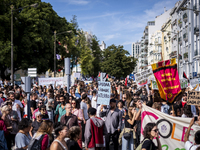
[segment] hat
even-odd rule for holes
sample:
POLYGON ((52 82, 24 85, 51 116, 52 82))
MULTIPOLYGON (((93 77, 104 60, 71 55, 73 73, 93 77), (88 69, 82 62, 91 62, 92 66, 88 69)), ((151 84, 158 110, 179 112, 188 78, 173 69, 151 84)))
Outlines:
POLYGON ((96 113, 96 109, 91 107, 88 109, 88 114, 91 115, 95 115, 96 113))
POLYGON ((115 99, 111 99, 110 102, 111 103, 112 102, 116 103, 116 100, 115 99))

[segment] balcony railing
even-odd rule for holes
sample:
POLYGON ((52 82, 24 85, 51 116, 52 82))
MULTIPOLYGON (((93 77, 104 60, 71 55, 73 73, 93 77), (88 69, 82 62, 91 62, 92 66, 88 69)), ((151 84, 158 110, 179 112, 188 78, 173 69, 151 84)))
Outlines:
POLYGON ((184 60, 187 60, 188 58, 188 52, 184 53, 184 60))
POLYGON ((194 52, 194 56, 198 56, 198 50, 195 50, 194 52))
POLYGON ((180 38, 182 37, 178 38, 178 43, 181 44, 182 44, 182 38, 180 38))

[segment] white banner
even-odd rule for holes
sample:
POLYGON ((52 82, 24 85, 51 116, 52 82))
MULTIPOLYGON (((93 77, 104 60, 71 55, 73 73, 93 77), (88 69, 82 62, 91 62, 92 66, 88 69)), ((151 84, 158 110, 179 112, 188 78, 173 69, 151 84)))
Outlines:
MULTIPOLYGON (((145 105, 143 105, 141 117, 141 140, 143 140, 143 131, 146 124, 150 122, 154 122, 157 124, 159 131, 160 141, 162 146, 162 150, 185 150, 184 147, 184 137, 191 120, 191 118, 187 118, 175 117, 169 115, 161 112, 155 109, 149 107, 145 105)), ((194 143, 194 135, 196 131, 200 130, 200 126, 194 125, 193 125, 190 132, 189 140, 194 143)), ((156 143, 156 140, 154 140, 154 143, 156 143)))
POLYGON ((98 96, 97 100, 97 104, 109 105, 110 101, 110 93, 111 93, 110 91, 111 87, 110 82, 104 82, 98 81, 98 94, 97 98, 98 96))
POLYGON ((139 87, 143 87, 145 85, 150 83, 150 80, 156 79, 154 77, 153 71, 152 73, 152 68, 149 69, 147 69, 141 72, 135 74, 134 77, 135 75, 135 80, 138 86, 139 87))
POLYGON ((63 77, 58 77, 56 78, 38 78, 39 84, 40 85, 44 86, 45 84, 47 86, 51 84, 54 86, 55 82, 57 87, 57 85, 59 85, 63 86, 63 77))

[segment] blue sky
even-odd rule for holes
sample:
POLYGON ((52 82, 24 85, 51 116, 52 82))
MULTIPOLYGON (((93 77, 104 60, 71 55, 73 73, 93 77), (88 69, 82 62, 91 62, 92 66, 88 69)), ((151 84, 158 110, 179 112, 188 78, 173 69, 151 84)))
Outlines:
POLYGON ((157 16, 164 12, 164 6, 167 10, 173 8, 177 0, 41 0, 44 2, 50 3, 59 16, 64 17, 69 21, 71 20, 73 15, 76 15, 79 27, 86 31, 92 32, 92 34, 95 34, 100 42, 105 41, 107 47, 113 44, 118 45, 123 45, 125 49, 131 53, 131 43, 141 39, 142 34, 145 27, 148 21, 152 21, 157 16))

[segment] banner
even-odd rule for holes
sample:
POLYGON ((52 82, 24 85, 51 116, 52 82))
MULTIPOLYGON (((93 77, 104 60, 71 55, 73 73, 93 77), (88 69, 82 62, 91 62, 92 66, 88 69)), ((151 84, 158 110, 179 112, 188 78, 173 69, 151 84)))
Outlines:
MULTIPOLYGON (((188 80, 184 79, 180 79, 181 89, 187 88, 188 86, 188 80)), ((151 81, 152 87, 152 89, 157 90, 158 90, 158 86, 156 81, 151 81)))
POLYGON ((187 105, 196 105, 200 106, 200 92, 198 91, 188 91, 187 96, 187 105))
POLYGON ((138 86, 138 87, 142 87, 147 84, 150 83, 150 79, 152 78, 153 74, 151 67, 150 69, 147 69, 141 72, 135 74, 134 77, 135 75, 135 80, 138 86))
MULTIPOLYGON (((191 118, 187 118, 175 117, 169 115, 161 112, 155 109, 149 107, 145 105, 143 105, 141 116, 141 140, 143 140, 143 131, 146 124, 150 122, 154 122, 156 123, 159 130, 159 138, 162 146, 162 150, 185 150, 184 147, 184 137, 191 120, 191 118)), ((190 132, 189 140, 194 143, 194 135, 196 131, 200 130, 200 126, 194 124, 190 132)), ((156 140, 157 139, 153 139, 154 143, 157 143, 156 140)))
POLYGON ((110 82, 106 82, 98 81, 98 93, 97 100, 97 104, 109 105, 110 101, 110 93, 111 93, 110 91, 111 87, 110 82))
POLYGON ((170 103, 173 103, 181 93, 181 89, 178 72, 177 69, 176 59, 175 58, 173 59, 164 61, 156 63, 157 64, 152 64, 152 68, 154 75, 155 76, 158 87, 159 92, 162 99, 165 100, 170 103))
POLYGON ((63 86, 63 77, 59 77, 55 78, 38 78, 39 82, 39 85, 43 85, 42 86, 46 85, 47 86, 51 84, 54 86, 55 82, 57 87, 57 85, 59 85, 63 86))

